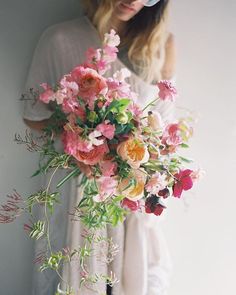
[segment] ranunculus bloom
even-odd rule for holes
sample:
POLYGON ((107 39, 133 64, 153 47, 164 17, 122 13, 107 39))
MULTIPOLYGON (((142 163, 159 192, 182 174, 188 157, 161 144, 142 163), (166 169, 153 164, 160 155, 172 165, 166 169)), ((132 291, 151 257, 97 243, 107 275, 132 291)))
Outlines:
POLYGON ((133 201, 136 201, 142 198, 144 193, 144 188, 146 180, 146 176, 145 172, 140 169, 138 170, 133 170, 131 174, 126 178, 121 181, 118 186, 118 192, 123 195, 127 198, 133 201), (132 180, 135 180, 135 182, 131 183, 132 180))
POLYGON ((107 87, 106 80, 93 69, 89 68, 86 68, 82 66, 77 66, 71 73, 71 79, 78 84, 79 88, 79 92, 78 95, 83 98, 83 99, 88 100, 92 99, 98 95, 101 94, 105 95, 107 91, 107 87))
POLYGON ((180 198, 183 191, 184 189, 185 191, 191 189, 193 185, 193 181, 191 177, 191 175, 193 171, 189 169, 185 169, 187 170, 181 170, 178 174, 177 172, 174 176, 176 179, 175 183, 173 187, 173 196, 179 198, 180 198))
POLYGON ((165 100, 169 100, 174 101, 177 95, 177 91, 172 82, 167 80, 162 80, 157 83, 158 89, 159 87, 159 98, 164 101, 165 100))
POLYGON ((101 132, 102 135, 111 140, 114 136, 115 132, 115 125, 113 125, 109 124, 109 121, 106 121, 102 123, 97 126, 96 129, 97 131, 101 132))
POLYGON ((124 208, 130 209, 132 211, 136 211, 140 209, 140 201, 133 201, 127 198, 124 198, 121 203, 121 206, 124 208))
POLYGON ((142 163, 146 163, 149 159, 149 155, 148 150, 143 141, 137 138, 132 138, 120 143, 117 148, 117 152, 120 157, 129 164, 132 168, 136 169, 139 168, 142 163))
POLYGON ((88 165, 95 165, 101 161, 104 157, 105 154, 109 152, 108 146, 107 145, 105 141, 104 144, 97 146, 93 147, 93 148, 91 151, 87 152, 83 152, 78 150, 75 156, 76 159, 81 162, 88 165))
POLYGON ((149 214, 153 213, 154 214, 157 216, 160 216, 165 208, 167 208, 164 205, 159 202, 159 198, 157 196, 153 195, 152 195, 146 199, 145 204, 145 212, 149 214))

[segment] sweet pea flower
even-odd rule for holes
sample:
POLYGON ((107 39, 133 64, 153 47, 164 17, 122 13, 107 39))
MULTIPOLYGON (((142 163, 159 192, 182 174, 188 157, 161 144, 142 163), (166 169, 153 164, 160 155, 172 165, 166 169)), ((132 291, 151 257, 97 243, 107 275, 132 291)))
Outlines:
POLYGON ((149 214, 153 213, 154 214, 157 216, 160 216, 165 208, 167 208, 162 204, 160 203, 159 199, 156 195, 152 195, 148 197, 145 202, 145 212, 149 214))
POLYGON ((125 79, 131 76, 131 72, 126 68, 122 68, 122 69, 116 72, 113 76, 113 77, 116 81, 123 82, 125 81, 125 79))
POLYGON ((171 146, 177 146, 184 142, 183 141, 180 127, 178 123, 173 123, 168 125, 167 125, 165 129, 163 134, 162 141, 163 143, 168 145, 171 146))
POLYGON ((120 39, 119 35, 117 35, 115 30, 113 29, 111 29, 110 33, 106 33, 105 35, 104 42, 107 46, 113 47, 117 47, 120 43, 120 39))
POLYGON ((78 151, 83 152, 88 152, 92 151, 93 147, 91 143, 87 140, 82 139, 76 132, 72 131, 67 131, 63 133, 62 138, 62 142, 64 147, 64 151, 70 155, 73 155, 75 158, 76 156, 78 151))
POLYGON ((114 162, 110 160, 104 160, 100 162, 99 166, 103 176, 114 176, 116 172, 117 168, 117 163, 114 162))
POLYGON ((162 80, 158 82, 157 85, 159 89, 159 98, 164 101, 167 100, 174 101, 177 96, 177 91, 175 87, 171 81, 166 80, 162 80))
POLYGON ((94 130, 94 131, 90 133, 88 137, 90 142, 91 142, 92 145, 98 146, 103 144, 104 143, 104 139, 102 138, 103 139, 99 139, 97 138, 102 136, 102 133, 100 131, 94 130))
POLYGON ((167 187, 166 175, 162 174, 158 172, 153 175, 152 176, 149 180, 145 186, 146 191, 150 193, 155 195, 158 194, 159 191, 165 189, 166 185, 167 187))
POLYGON ((174 175, 175 179, 175 183, 173 187, 173 196, 179 198, 180 198, 183 191, 184 190, 186 191, 192 188, 193 184, 193 180, 191 176, 191 175, 193 172, 192 170, 188 169, 184 170, 182 170, 174 175))
POLYGON ((45 91, 40 94, 39 96, 39 100, 43 102, 44 103, 48 104, 51 101, 55 101, 55 93, 50 86, 46 83, 43 83, 39 85, 45 90, 45 91))
POLYGON ((105 201, 108 197, 110 197, 115 193, 118 182, 117 181, 114 177, 109 177, 103 176, 95 180, 98 188, 98 194, 92 198, 96 202, 101 202, 105 201))
POLYGON ((107 119, 106 121, 100 124, 96 127, 96 130, 100 132, 103 136, 110 140, 113 139, 115 132, 115 125, 111 125, 107 119))
POLYGON ((140 201, 133 201, 127 198, 124 198, 121 202, 121 206, 124 208, 126 208, 132 211, 136 211, 139 210, 141 205, 140 206, 140 201))

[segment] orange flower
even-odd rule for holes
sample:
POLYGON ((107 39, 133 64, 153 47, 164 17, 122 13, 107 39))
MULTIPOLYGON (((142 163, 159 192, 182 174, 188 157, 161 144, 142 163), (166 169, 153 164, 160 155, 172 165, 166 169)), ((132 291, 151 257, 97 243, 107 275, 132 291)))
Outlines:
POLYGON ((146 175, 144 171, 140 169, 138 170, 133 170, 129 176, 121 181, 118 186, 118 192, 123 195, 127 198, 133 201, 136 201, 142 198, 144 194, 144 189, 146 181, 146 175))
POLYGON ((132 137, 132 138, 120 143, 117 148, 117 152, 120 157, 129 164, 132 168, 136 169, 140 167, 141 164, 147 162, 149 159, 149 154, 147 148, 142 140, 138 139, 132 137))

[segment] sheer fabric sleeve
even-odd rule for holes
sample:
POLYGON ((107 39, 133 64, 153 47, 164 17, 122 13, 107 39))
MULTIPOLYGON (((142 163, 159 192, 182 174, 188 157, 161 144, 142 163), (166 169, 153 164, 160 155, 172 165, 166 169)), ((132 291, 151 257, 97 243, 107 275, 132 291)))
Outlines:
MULTIPOLYGON (((42 35, 39 40, 34 52, 33 57, 25 84, 23 93, 25 94, 29 93, 29 89, 32 88, 36 91, 42 91, 42 88, 40 86, 41 83, 47 83, 51 85, 55 84, 60 76, 61 72, 60 66, 62 62, 58 62, 60 57, 60 48, 58 40, 58 35, 53 32, 52 28, 48 28, 42 35)), ((49 118, 51 116, 52 112, 49 107, 49 105, 44 104, 38 100, 36 103, 32 100, 24 100, 24 105, 23 118, 34 121, 38 121, 49 118)))

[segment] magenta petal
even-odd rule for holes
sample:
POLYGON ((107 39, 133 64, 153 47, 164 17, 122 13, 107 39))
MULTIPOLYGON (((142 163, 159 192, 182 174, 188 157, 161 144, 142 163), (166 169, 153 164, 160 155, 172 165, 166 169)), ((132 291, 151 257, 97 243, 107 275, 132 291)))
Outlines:
POLYGON ((180 198, 181 195, 183 190, 182 183, 180 182, 178 182, 174 185, 173 192, 174 197, 180 198))
POLYGON ((193 184, 192 178, 188 176, 184 177, 182 179, 182 184, 183 190, 188 190, 192 188, 193 184))
POLYGON ((185 177, 190 175, 193 171, 189 169, 185 169, 187 170, 182 171, 181 177, 185 177))

